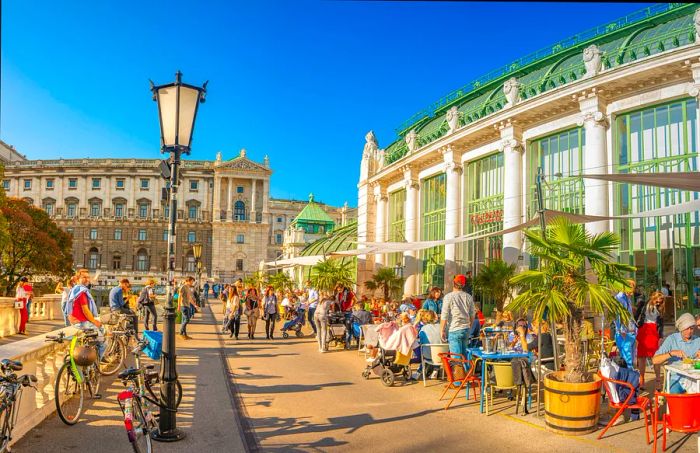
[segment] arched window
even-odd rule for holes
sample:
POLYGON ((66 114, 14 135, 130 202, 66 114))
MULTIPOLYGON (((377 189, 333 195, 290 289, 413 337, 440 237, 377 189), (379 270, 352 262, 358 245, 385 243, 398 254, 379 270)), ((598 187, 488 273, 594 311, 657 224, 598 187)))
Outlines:
POLYGON ((234 207, 234 220, 239 221, 245 221, 246 219, 246 213, 245 204, 244 202, 239 200, 235 202, 234 207))
POLYGON ((88 266, 87 264, 88 269, 92 270, 96 269, 99 265, 99 252, 97 248, 93 247, 89 249, 88 258, 88 266))
POLYGON ((194 256, 192 251, 189 251, 186 256, 185 265, 185 272, 190 273, 192 273, 196 271, 196 265, 194 256))
POLYGON ((136 271, 149 271, 149 259, 147 251, 144 249, 139 249, 137 253, 136 260, 136 271))

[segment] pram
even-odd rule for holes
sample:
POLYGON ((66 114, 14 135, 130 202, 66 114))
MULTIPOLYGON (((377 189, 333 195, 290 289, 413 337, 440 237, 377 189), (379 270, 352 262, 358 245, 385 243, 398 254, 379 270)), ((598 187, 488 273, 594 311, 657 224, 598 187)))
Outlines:
POLYGON ((396 363, 396 351, 385 349, 379 346, 379 354, 373 362, 368 364, 362 375, 365 379, 369 379, 372 373, 379 376, 383 384, 388 387, 393 386, 397 376, 401 376, 406 383, 411 379, 411 373, 410 362, 405 365, 396 363))
POLYGON ((328 324, 327 347, 329 347, 332 343, 334 346, 341 345, 345 345, 346 331, 345 314, 341 312, 329 312, 328 324))
POLYGON ((305 323, 305 311, 301 309, 297 309, 293 314, 292 318, 285 322, 281 330, 283 338, 285 339, 289 338, 289 330, 295 332, 296 336, 300 338, 304 336, 303 332, 301 330, 305 323))

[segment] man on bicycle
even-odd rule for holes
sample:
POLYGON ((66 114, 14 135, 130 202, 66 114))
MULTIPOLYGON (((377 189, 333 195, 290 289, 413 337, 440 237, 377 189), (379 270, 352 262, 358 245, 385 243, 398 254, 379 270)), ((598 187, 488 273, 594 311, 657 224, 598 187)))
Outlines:
POLYGON ((130 290, 130 283, 128 279, 124 278, 120 280, 119 285, 113 288, 112 289, 109 294, 109 299, 110 311, 113 313, 120 313, 129 316, 132 326, 131 326, 134 330, 136 339, 138 340, 138 317, 127 304, 127 300, 124 294, 130 290))
POLYGON ((77 284, 71 289, 64 313, 72 325, 81 330, 93 329, 98 331, 100 335, 97 338, 97 342, 99 357, 101 357, 105 350, 104 337, 102 329, 102 324, 98 318, 99 312, 96 304, 87 286, 90 282, 90 277, 88 269, 79 269, 76 275, 77 284))

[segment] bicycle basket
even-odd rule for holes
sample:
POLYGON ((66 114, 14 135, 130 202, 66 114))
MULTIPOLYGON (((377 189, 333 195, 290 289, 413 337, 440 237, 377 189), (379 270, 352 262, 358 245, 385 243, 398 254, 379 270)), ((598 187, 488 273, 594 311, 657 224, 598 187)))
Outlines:
POLYGON ((154 360, 159 360, 161 356, 163 339, 163 332, 145 330, 143 333, 143 337, 147 342, 147 344, 143 351, 148 357, 154 360))
POLYGON ((91 365, 97 361, 97 352, 95 348, 90 346, 84 346, 80 345, 75 347, 73 351, 73 360, 77 366, 87 366, 91 365))

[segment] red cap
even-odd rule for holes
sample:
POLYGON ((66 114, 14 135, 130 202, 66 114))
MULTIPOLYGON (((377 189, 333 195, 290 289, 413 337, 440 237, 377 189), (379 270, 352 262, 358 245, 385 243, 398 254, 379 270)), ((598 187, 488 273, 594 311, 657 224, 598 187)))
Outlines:
POLYGON ((459 274, 455 276, 453 282, 458 285, 464 287, 466 284, 466 276, 462 274, 459 274))

